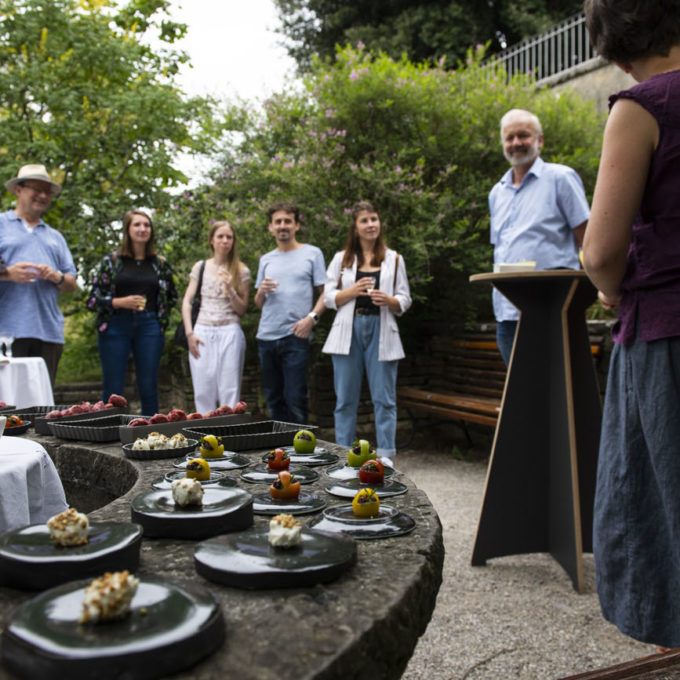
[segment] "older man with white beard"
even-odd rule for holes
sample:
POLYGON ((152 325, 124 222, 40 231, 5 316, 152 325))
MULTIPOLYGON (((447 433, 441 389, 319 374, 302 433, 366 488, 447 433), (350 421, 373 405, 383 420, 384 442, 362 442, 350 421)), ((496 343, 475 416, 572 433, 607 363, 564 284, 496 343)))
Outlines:
MULTIPOLYGON (((512 166, 489 193, 490 227, 490 240, 494 247, 494 263, 514 263, 535 260, 537 269, 580 269, 579 252, 589 215, 589 208, 582 181, 574 170, 564 165, 544 162, 539 156, 543 143, 542 127, 538 118, 527 110, 514 109, 507 112, 500 121, 501 140, 505 157, 512 166)), ((507 366, 511 357, 519 311, 500 293, 494 289, 493 294, 494 311, 497 322, 497 339, 500 352, 507 366)))

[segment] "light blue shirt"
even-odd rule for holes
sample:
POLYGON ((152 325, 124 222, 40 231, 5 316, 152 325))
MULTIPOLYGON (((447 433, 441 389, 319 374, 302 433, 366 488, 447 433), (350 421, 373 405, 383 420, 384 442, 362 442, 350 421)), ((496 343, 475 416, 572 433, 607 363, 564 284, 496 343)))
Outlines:
POLYGON ((291 328, 298 321, 306 316, 314 307, 314 288, 325 284, 325 265, 323 255, 319 248, 303 243, 298 249, 285 252, 276 249, 260 257, 255 287, 259 288, 264 278, 269 277, 278 282, 276 290, 266 295, 256 338, 260 340, 276 340, 292 334, 291 328))
MULTIPOLYGON (((64 343, 63 316, 58 306, 59 291, 55 284, 41 278, 29 284, 0 280, 0 335, 18 338, 34 338, 47 342, 64 343)), ((76 276, 77 272, 70 252, 63 236, 41 220, 29 233, 13 209, 0 214, 0 255, 8 266, 22 261, 37 264, 49 264, 53 269, 76 276)))
MULTIPOLYGON (((515 187, 512 180, 512 167, 493 188, 489 195, 489 207, 491 220, 490 240, 494 247, 494 263, 514 263, 524 261, 535 261, 537 270, 560 268, 579 269, 580 265, 576 243, 572 230, 588 220, 590 212, 582 181, 576 172, 567 166, 545 162, 539 157, 535 161, 519 187, 515 187)), ((497 321, 515 320, 519 318, 519 311, 500 293, 494 288, 493 293, 494 312, 497 321)))

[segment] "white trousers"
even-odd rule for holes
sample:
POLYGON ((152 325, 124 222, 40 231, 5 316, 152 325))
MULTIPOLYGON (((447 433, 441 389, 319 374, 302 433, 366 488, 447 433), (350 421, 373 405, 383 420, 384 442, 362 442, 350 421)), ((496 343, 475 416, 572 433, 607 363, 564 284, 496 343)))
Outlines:
POLYGON ((198 346, 200 357, 196 359, 189 353, 189 361, 193 385, 196 410, 201 413, 205 413, 221 405, 234 406, 240 399, 240 389, 244 366, 246 343, 240 324, 235 323, 221 326, 213 326, 198 324, 193 329, 196 336, 205 343, 198 346))

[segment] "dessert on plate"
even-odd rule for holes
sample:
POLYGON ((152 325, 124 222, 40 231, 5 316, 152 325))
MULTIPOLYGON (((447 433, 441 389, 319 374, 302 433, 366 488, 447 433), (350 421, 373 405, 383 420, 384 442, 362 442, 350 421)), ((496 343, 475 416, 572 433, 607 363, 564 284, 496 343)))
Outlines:
POLYGON ((301 525, 291 514, 278 514, 270 520, 268 538, 269 542, 273 547, 288 548, 299 545, 302 542, 301 525))
POLYGON ((185 507, 194 505, 201 506, 204 493, 203 487, 198 480, 194 478, 185 477, 171 482, 171 488, 173 499, 178 506, 185 507))
POLYGON ((384 467, 381 461, 372 459, 362 464, 359 470, 359 480, 361 483, 374 484, 380 484, 384 483, 385 472, 384 467))
POLYGON ((301 484, 288 470, 283 470, 278 473, 278 478, 274 481, 270 487, 270 493, 272 498, 278 500, 294 500, 299 497, 301 484))
POLYGON ((359 440, 348 452, 348 465, 352 467, 359 467, 364 463, 371 459, 377 459, 377 454, 376 450, 372 448, 367 440, 359 440))
POLYGON ((136 592, 139 580, 126 570, 121 572, 107 573, 95 579, 85 588, 85 594, 82 605, 83 609, 79 622, 84 623, 90 622, 95 623, 121 619, 129 613, 131 600, 136 592))
POLYGON ((296 433, 293 442, 294 450, 298 453, 313 453, 316 445, 316 438, 315 434, 308 430, 301 430, 296 433))
POLYGON ((362 518, 368 518, 377 516, 379 513, 380 501, 375 491, 370 488, 365 488, 358 492, 355 496, 352 502, 352 509, 355 517, 362 518))
POLYGON ((210 467, 207 461, 201 458, 196 458, 187 462, 186 467, 186 477, 202 481, 210 479, 210 467))
POLYGON ((290 457, 282 448, 278 448, 269 452, 267 456, 267 464, 269 470, 280 470, 287 469, 290 464, 290 457))
POLYGON ((50 518, 47 522, 51 541, 57 545, 65 547, 84 545, 88 543, 89 520, 87 516, 73 508, 69 509, 50 518))
POLYGON ((221 438, 213 435, 207 435, 202 437, 200 441, 199 451, 202 457, 207 458, 217 458, 222 456, 224 451, 224 446, 221 442, 221 438))

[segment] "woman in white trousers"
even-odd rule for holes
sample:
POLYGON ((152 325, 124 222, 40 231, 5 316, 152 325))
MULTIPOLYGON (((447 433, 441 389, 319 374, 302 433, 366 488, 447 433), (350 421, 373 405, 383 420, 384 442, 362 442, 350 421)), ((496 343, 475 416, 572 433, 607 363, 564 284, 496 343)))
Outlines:
POLYGON ((247 309, 249 293, 250 270, 239 260, 234 229, 228 221, 214 223, 209 233, 209 244, 213 254, 212 258, 195 263, 190 274, 190 281, 182 302, 182 313, 187 339, 196 410, 204 414, 222 405, 232 406, 240 400, 240 389, 243 371, 246 345, 239 319, 247 309), (193 329, 191 316, 192 302, 198 293, 200 297, 200 310, 193 329), (202 278, 200 292, 198 288, 198 278, 202 278))

